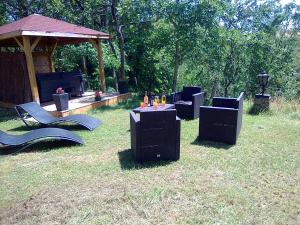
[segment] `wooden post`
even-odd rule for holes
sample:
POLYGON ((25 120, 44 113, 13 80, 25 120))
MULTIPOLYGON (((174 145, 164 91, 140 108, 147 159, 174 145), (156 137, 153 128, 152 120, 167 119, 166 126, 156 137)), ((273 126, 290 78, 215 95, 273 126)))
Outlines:
POLYGON ((38 90, 37 84, 35 71, 32 54, 30 42, 30 40, 28 36, 23 36, 23 44, 26 60, 27 65, 28 73, 31 89, 32 97, 35 102, 40 103, 39 95, 38 90))
POLYGON ((55 50, 57 46, 57 40, 53 46, 50 47, 52 48, 48 48, 48 53, 49 61, 51 68, 51 72, 55 73, 53 72, 55 72, 55 68, 53 60, 54 49, 55 50))
POLYGON ((99 75, 101 88, 103 93, 106 93, 106 90, 105 75, 103 61, 103 56, 102 52, 101 41, 100 39, 94 40, 95 39, 90 39, 90 40, 92 44, 97 50, 98 57, 99 69, 99 75))

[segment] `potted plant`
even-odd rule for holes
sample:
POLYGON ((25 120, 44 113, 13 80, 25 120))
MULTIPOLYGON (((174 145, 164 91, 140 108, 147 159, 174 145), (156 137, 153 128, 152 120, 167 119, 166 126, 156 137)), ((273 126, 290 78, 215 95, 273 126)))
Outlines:
POLYGON ((99 91, 96 91, 95 94, 95 101, 100 101, 101 100, 101 96, 99 91))
POLYGON ((56 89, 56 94, 52 94, 53 99, 57 109, 57 111, 63 111, 68 109, 68 103, 69 97, 68 93, 65 93, 62 87, 60 87, 56 89))

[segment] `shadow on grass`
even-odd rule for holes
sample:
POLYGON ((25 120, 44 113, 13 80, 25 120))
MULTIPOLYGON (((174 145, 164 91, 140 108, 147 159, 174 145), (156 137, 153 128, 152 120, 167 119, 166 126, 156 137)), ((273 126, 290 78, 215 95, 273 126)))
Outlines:
POLYGON ((25 126, 25 123, 24 126, 22 126, 10 129, 7 131, 28 131, 38 129, 45 128, 49 127, 48 128, 52 127, 64 129, 68 130, 77 131, 85 130, 90 131, 86 128, 75 124, 65 125, 62 124, 58 125, 59 124, 55 125, 54 124, 49 126, 41 125, 33 125, 29 127, 25 126))
POLYGON ((205 147, 209 148, 213 148, 221 150, 228 150, 232 147, 234 146, 232 145, 220 142, 209 141, 203 140, 199 140, 198 136, 193 142, 191 142, 192 145, 196 145, 205 147))
POLYGON ((168 165, 169 163, 170 165, 171 161, 161 161, 153 162, 155 161, 150 162, 140 163, 135 162, 132 151, 131 149, 128 149, 118 152, 119 161, 121 166, 121 169, 124 170, 142 169, 147 168, 151 168, 168 165))
POLYGON ((252 105, 246 113, 253 116, 261 115, 259 114, 264 115, 264 114, 266 115, 270 115, 273 113, 269 110, 265 109, 259 109, 253 105, 252 105))
POLYGON ((45 127, 37 125, 33 125, 29 127, 25 126, 25 123, 24 126, 21 126, 9 129, 8 131, 16 131, 23 132, 37 129, 44 128, 45 128, 45 127))
POLYGON ((14 109, 2 108, 0 108, 0 122, 4 122, 9 120, 16 119, 17 117, 16 113, 14 109))
POLYGON ((24 146, 6 147, 0 147, 0 156, 11 155, 16 155, 20 153, 39 152, 48 152, 53 150, 57 150, 61 148, 77 146, 80 146, 73 143, 74 142, 64 140, 60 141, 48 140, 44 140, 46 141, 32 143, 28 148, 22 149, 24 146))

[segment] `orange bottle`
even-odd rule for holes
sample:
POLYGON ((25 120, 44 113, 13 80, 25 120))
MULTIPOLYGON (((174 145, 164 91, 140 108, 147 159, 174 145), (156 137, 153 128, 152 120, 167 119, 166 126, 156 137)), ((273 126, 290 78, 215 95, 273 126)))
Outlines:
POLYGON ((145 106, 148 106, 148 101, 149 103, 148 99, 147 92, 146 90, 144 98, 144 102, 145 106))
POLYGON ((163 108, 165 106, 166 102, 166 97, 163 93, 162 98, 162 102, 163 108))

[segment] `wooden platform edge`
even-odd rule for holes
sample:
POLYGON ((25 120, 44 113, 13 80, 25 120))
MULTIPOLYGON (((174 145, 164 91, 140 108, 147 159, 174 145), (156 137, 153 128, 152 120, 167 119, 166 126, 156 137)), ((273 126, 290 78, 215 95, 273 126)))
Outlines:
POLYGON ((16 104, 3 102, 0 101, 0 107, 3 108, 7 108, 11 109, 15 107, 16 104))
POLYGON ((72 110, 60 111, 47 111, 50 113, 54 116, 59 117, 63 117, 74 114, 83 114, 87 112, 88 111, 104 106, 108 106, 115 105, 131 97, 133 95, 130 93, 124 93, 126 94, 121 94, 117 96, 115 96, 111 98, 92 103, 88 105, 77 108, 72 110))

